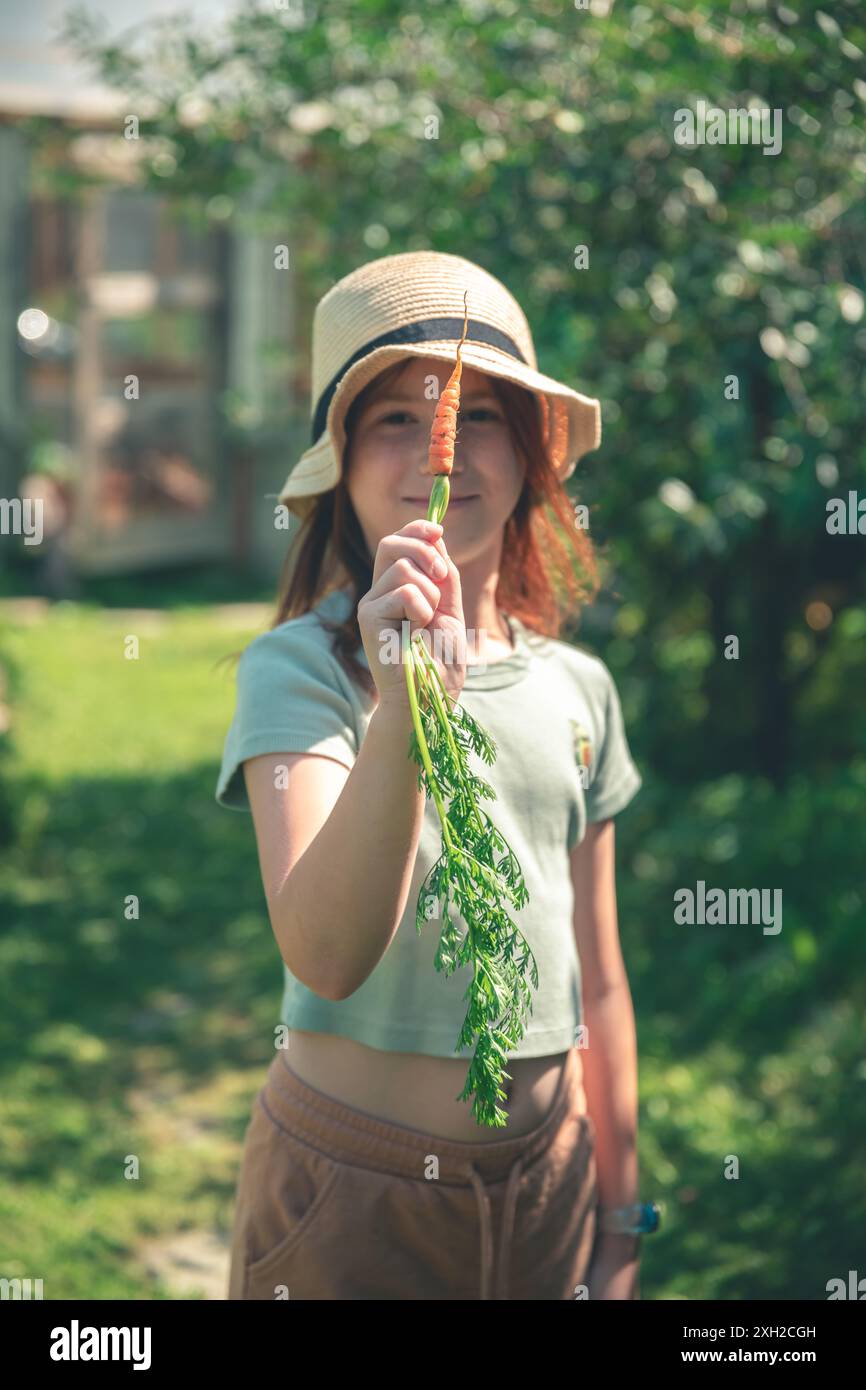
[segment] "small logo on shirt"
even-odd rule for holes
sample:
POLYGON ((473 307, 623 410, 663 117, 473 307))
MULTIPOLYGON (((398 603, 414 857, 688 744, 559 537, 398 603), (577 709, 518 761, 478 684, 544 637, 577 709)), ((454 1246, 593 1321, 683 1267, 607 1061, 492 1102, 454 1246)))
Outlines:
POLYGON ((591 744, 587 730, 578 722, 569 718, 569 723, 572 730, 575 761, 582 768, 589 769, 591 762, 591 744))

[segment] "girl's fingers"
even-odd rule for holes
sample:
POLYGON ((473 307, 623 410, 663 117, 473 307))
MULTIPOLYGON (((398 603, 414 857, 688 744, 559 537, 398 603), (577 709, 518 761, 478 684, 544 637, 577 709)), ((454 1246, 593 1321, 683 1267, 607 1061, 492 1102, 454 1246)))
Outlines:
POLYGON ((372 586, 367 596, 367 600, 374 601, 387 594, 408 584, 417 588, 425 596, 433 611, 438 606, 440 595, 439 585, 409 556, 404 555, 396 559, 372 586))
POLYGON ((412 558, 418 567, 435 579, 444 579, 447 571, 442 568, 442 562, 447 563, 443 556, 437 552, 434 535, 428 539, 396 533, 383 539, 378 546, 373 569, 373 583, 374 587, 390 567, 403 555, 412 558))
POLYGON ((379 545, 387 544, 393 546, 395 542, 399 542, 405 538, 414 539, 419 539, 428 543, 433 543, 443 534, 443 527, 440 523, 429 521, 423 518, 417 518, 407 524, 399 530, 392 534, 383 538, 379 545))
POLYGON ((383 537, 377 548, 371 588, 363 601, 366 610, 365 619, 376 624, 390 624, 408 618, 412 631, 429 625, 437 614, 455 619, 462 625, 464 621, 459 574, 447 551, 441 525, 418 517, 393 534, 383 537))
POLYGON ((459 572, 456 566, 449 556, 443 538, 436 545, 448 566, 448 574, 438 585, 440 595, 437 610, 438 616, 453 618, 463 626, 465 622, 462 600, 462 590, 459 572))
POLYGON ((390 622, 399 623, 406 619, 410 621, 410 634, 419 628, 426 628, 434 617, 435 605, 431 604, 417 585, 410 583, 406 583, 369 602, 369 610, 372 617, 378 622, 390 622))
POLYGON ((443 532, 443 527, 440 523, 428 521, 424 518, 416 518, 397 531, 382 538, 380 545, 387 543, 391 544, 403 538, 421 539, 430 542, 435 541, 443 532))
POLYGON ((443 529, 441 523, 430 521, 425 518, 416 518, 409 522, 397 532, 394 534, 401 535, 426 535, 430 534, 441 533, 443 529))

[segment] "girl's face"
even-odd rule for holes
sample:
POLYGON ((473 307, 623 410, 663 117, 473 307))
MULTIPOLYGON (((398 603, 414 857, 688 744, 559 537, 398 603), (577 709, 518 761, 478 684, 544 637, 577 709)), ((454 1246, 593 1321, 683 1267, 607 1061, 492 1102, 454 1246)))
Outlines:
MULTIPOLYGON (((373 558, 380 540, 418 517, 426 517, 433 477, 426 472, 431 428, 438 400, 451 374, 452 365, 432 358, 410 358, 400 379, 380 397, 367 403, 359 416, 348 453, 346 486, 373 558), (427 400, 424 390, 431 375, 440 383, 435 397, 427 400)), ((449 506, 442 526, 451 559, 460 566, 501 543, 503 528, 518 501, 526 468, 514 447, 506 418, 487 375, 465 366, 461 379, 461 399, 449 506)))

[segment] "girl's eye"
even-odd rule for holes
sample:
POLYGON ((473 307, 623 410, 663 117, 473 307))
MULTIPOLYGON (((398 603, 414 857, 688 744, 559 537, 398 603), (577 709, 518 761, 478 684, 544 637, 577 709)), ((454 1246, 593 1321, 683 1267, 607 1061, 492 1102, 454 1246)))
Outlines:
POLYGON ((398 422, 402 419, 410 418, 408 412, 398 411, 390 414, 382 418, 379 423, 386 424, 398 422))
MULTIPOLYGON (((501 417, 496 411, 486 408, 478 407, 465 412, 459 411, 460 419, 468 419, 474 416, 486 417, 492 421, 501 421, 501 417)), ((401 411, 395 411, 381 418, 380 424, 392 424, 399 425, 405 420, 414 419, 409 412, 401 411)))

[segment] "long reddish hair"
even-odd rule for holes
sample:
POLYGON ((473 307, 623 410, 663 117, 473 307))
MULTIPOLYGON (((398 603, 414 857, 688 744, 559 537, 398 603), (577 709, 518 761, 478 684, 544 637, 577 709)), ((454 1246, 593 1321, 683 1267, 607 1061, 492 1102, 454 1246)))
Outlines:
MULTIPOLYGON (((514 447, 526 464, 523 488, 505 528, 496 598, 497 607, 539 634, 558 638, 564 624, 575 622, 582 607, 594 598, 600 587, 595 549, 586 529, 576 525, 574 502, 557 476, 543 440, 540 401, 530 390, 493 376, 488 376, 510 428, 514 447)), ((278 585, 277 602, 271 628, 310 611, 324 594, 337 587, 348 587, 352 600, 349 616, 341 623, 320 620, 332 637, 334 652, 348 674, 373 696, 376 688, 369 671, 356 657, 362 645, 356 607, 372 586, 373 562, 345 482, 354 428, 364 407, 391 389, 409 365, 409 358, 385 369, 356 396, 346 413, 346 460, 336 487, 315 497, 285 558, 278 585)))

